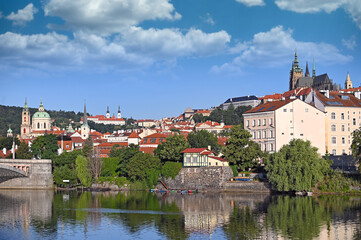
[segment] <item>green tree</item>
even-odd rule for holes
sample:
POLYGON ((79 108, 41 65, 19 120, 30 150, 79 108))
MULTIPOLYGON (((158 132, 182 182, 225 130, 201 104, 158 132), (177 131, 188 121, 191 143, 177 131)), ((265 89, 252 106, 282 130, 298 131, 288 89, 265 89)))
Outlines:
POLYGON ((164 143, 158 145, 157 149, 154 150, 155 155, 157 155, 163 162, 168 161, 172 161, 177 162, 182 161, 182 156, 181 152, 186 149, 190 147, 190 145, 187 141, 183 135, 174 135, 166 138, 166 142, 162 142, 164 143))
POLYGON ((225 158, 238 167, 238 170, 243 170, 246 168, 250 168, 254 167, 258 165, 260 159, 264 158, 264 154, 261 150, 259 145, 250 139, 252 135, 248 131, 243 129, 240 125, 237 125, 232 127, 230 134, 230 138, 227 141, 226 146, 224 149, 224 154, 225 158))
POLYGON ((193 119, 195 123, 205 122, 203 121, 205 121, 205 117, 201 114, 199 113, 197 113, 193 115, 193 119))
POLYGON ((174 179, 178 174, 182 168, 183 166, 183 164, 182 163, 174 162, 167 161, 162 167, 161 172, 162 176, 166 178, 166 179, 170 177, 174 179))
POLYGON ((0 150, 4 150, 2 149, 5 148, 8 150, 12 149, 13 145, 13 141, 15 141, 15 145, 19 146, 20 144, 20 142, 18 138, 9 137, 5 137, 5 138, 1 136, 0 137, 0 150))
POLYGON ((206 148, 211 145, 211 149, 216 152, 220 152, 221 148, 222 148, 218 141, 217 135, 216 135, 205 130, 200 130, 202 131, 192 132, 190 133, 187 138, 189 143, 192 148, 206 148))
POLYGON ((116 148, 114 145, 112 149, 111 148, 110 157, 118 158, 118 163, 117 172, 119 176, 127 176, 127 166, 129 162, 129 161, 133 156, 139 152, 139 147, 138 145, 130 144, 128 147, 124 148, 116 148))
POLYGON ((117 176, 117 172, 116 171, 118 167, 119 160, 118 158, 110 157, 108 158, 104 158, 103 161, 103 166, 101 170, 101 176, 104 177, 113 177, 117 176))
POLYGON ((31 154, 29 146, 25 142, 21 142, 20 145, 17 150, 15 155, 17 159, 30 159, 32 158, 32 154, 31 154))
POLYGON ((90 171, 88 167, 88 162, 86 157, 79 155, 76 159, 76 168, 77 176, 82 184, 87 187, 90 187, 92 183, 92 176, 90 171))
POLYGON ((33 156, 39 159, 54 159, 57 155, 58 146, 57 143, 57 139, 56 135, 52 134, 47 134, 49 135, 40 136, 36 138, 31 146, 31 151, 32 149, 33 156))
POLYGON ((313 186, 319 181, 323 179, 324 175, 329 172, 331 162, 320 157, 317 152, 317 148, 311 146, 311 142, 298 139, 293 139, 288 145, 284 145, 280 150, 280 151, 270 155, 269 159, 266 163, 265 168, 269 181, 272 185, 272 189, 279 191, 310 191, 313 186))
MULTIPOLYGON (((357 160, 360 165, 361 153, 361 129, 356 129, 352 134, 353 139, 352 141, 351 148, 353 157, 357 160)), ((359 167, 359 170, 361 174, 361 167, 359 167)))
POLYGON ((151 172, 155 171, 159 171, 161 167, 161 163, 158 157, 150 155, 149 153, 145 154, 141 152, 137 152, 130 160, 127 166, 127 172, 130 179, 135 180, 147 180, 148 174, 149 176, 151 172))
POLYGON ((53 171, 53 179, 56 185, 64 185, 63 180, 69 180, 69 184, 71 185, 75 185, 78 181, 76 169, 68 165, 62 165, 64 166, 55 167, 53 171))

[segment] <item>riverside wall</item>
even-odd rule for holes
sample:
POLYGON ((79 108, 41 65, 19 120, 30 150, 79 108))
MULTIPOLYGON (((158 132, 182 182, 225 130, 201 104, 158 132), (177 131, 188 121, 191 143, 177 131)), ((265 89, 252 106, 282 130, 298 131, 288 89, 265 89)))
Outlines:
POLYGON ((14 178, 8 180, 0 183, 0 189, 7 189, 11 188, 16 189, 49 189, 53 188, 52 164, 52 160, 48 159, 1 159, 0 162, 2 164, 17 166, 24 166, 28 167, 27 176, 14 178))

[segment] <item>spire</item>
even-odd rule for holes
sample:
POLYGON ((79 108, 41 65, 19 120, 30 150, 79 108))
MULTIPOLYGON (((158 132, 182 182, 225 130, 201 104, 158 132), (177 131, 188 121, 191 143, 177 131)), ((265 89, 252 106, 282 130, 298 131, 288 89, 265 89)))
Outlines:
POLYGON ((306 68, 305 77, 310 77, 310 75, 308 65, 308 60, 306 63, 306 68))
POLYGON ((352 82, 350 78, 349 73, 347 73, 347 77, 345 83, 345 89, 349 89, 352 88, 352 82))
POLYGON ((110 118, 109 106, 107 106, 106 118, 110 118))
POLYGON ((295 50, 295 57, 294 64, 298 66, 298 62, 299 64, 298 60, 297 51, 297 47, 295 50))
POLYGON ((107 113, 109 113, 109 106, 107 106, 107 113))
POLYGON ((40 106, 39 104, 39 109, 38 110, 40 111, 44 111, 44 107, 42 102, 42 98, 41 97, 40 106))
POLYGON ((87 125, 87 116, 86 107, 86 103, 84 100, 84 114, 83 121, 83 125, 87 125))
POLYGON ((312 77, 316 77, 316 71, 315 66, 315 62, 313 59, 313 64, 312 77))
POLYGON ((25 102, 24 109, 27 110, 28 110, 27 98, 25 98, 25 102))
POLYGON ((120 113, 120 105, 118 105, 118 113, 120 113))

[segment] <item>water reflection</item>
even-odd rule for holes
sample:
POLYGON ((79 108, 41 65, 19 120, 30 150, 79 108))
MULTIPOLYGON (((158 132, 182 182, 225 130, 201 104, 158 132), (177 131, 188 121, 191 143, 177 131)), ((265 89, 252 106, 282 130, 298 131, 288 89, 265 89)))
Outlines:
POLYGON ((219 238, 236 239, 276 239, 280 238, 301 239, 360 239, 361 235, 360 227, 361 197, 341 196, 305 197, 276 196, 252 194, 227 194, 201 193, 189 195, 183 195, 175 193, 164 195, 147 192, 126 192, 122 193, 108 192, 103 193, 87 192, 19 191, 12 190, 7 191, 0 190, 0 239, 90 239, 109 238, 136 239, 140 238, 159 239, 219 238))

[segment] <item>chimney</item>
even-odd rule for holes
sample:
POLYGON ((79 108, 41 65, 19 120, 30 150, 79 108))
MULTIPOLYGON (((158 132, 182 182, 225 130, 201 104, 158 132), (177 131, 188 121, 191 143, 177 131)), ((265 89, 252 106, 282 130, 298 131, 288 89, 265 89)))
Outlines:
POLYGON ((6 148, 3 148, 3 153, 5 156, 7 151, 6 148))
POLYGON ((211 147, 212 146, 208 145, 208 150, 211 151, 211 147))

